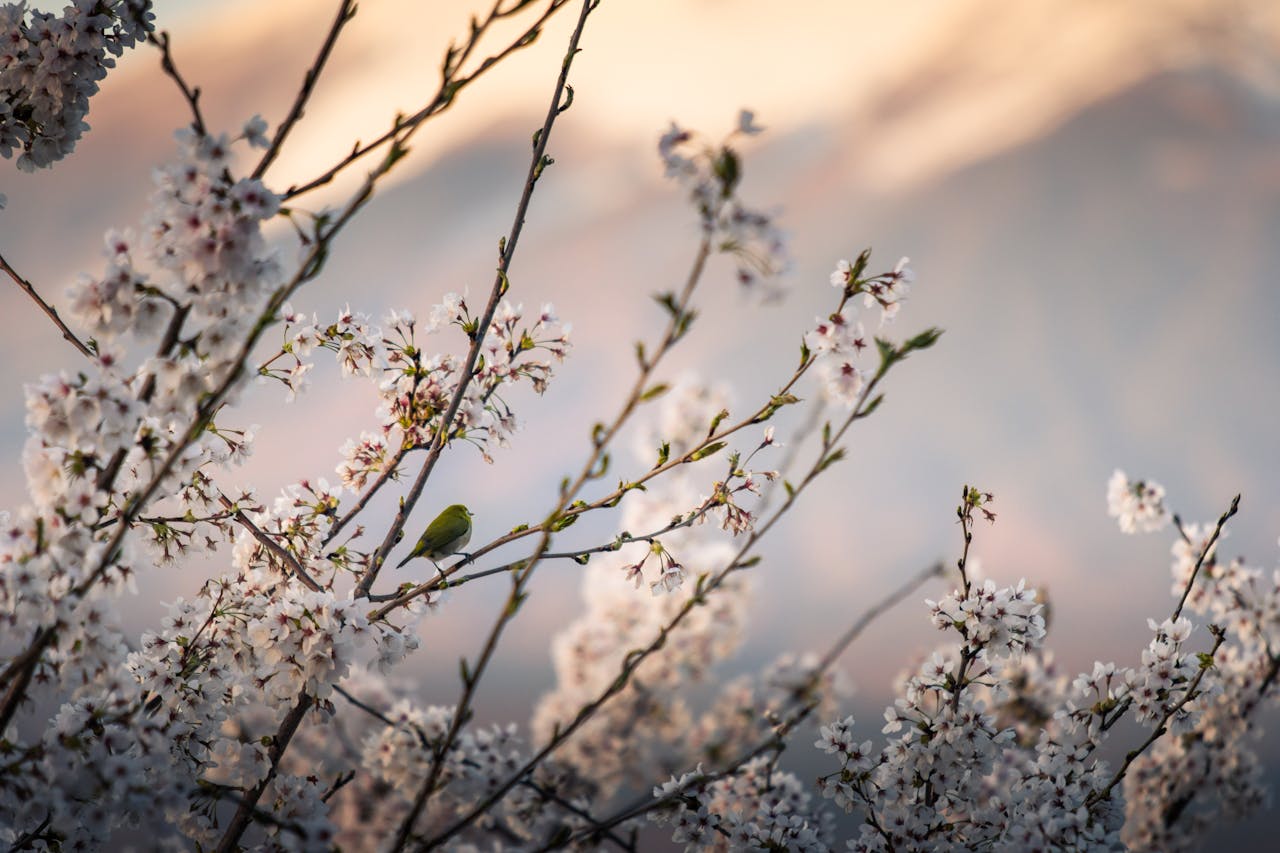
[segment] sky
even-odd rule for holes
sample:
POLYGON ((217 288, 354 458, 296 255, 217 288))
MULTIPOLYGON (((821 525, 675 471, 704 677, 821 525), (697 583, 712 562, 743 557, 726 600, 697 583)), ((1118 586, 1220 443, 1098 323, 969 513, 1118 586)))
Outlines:
MULTIPOLYGON (((779 210, 796 258, 785 302, 762 309, 735 291, 728 265, 712 265, 701 324, 672 362, 670 375, 723 379, 744 410, 792 367, 801 334, 830 303, 829 269, 871 245, 877 267, 909 255, 918 281, 893 331, 945 328, 941 343, 893 372, 884 406, 850 438, 848 459, 778 531, 756 575, 750 634, 725 674, 754 670, 784 650, 821 649, 867 606, 921 566, 958 554, 953 508, 966 482, 996 494, 997 523, 979 531, 975 548, 987 575, 1046 587, 1054 608, 1050 644, 1070 670, 1135 659, 1149 637, 1145 621, 1169 612, 1168 535, 1124 536, 1106 515, 1105 482, 1115 468, 1165 484, 1171 505, 1188 521, 1209 521, 1243 495, 1225 550, 1275 569, 1279 529, 1280 249, 1280 9, 1266 2, 1079 2, 1017 2, 810 3, 784 14, 766 0, 606 0, 589 23, 574 71, 575 103, 556 128, 550 151, 557 161, 539 186, 512 275, 517 301, 553 301, 574 328, 575 351, 544 398, 517 398, 525 429, 491 467, 464 449, 446 460, 420 514, 462 499, 478 511, 476 539, 500 534, 553 497, 555 482, 583 456, 589 424, 613 409, 635 338, 652 336, 662 319, 647 294, 680 279, 696 243, 695 223, 675 188, 663 182, 653 144, 672 120, 716 138, 748 106, 768 131, 743 147, 746 200, 779 210)), ((487 289, 497 237, 508 228, 525 169, 529 136, 544 110, 570 24, 567 15, 418 135, 409 160, 340 243, 324 277, 294 303, 325 318, 347 304, 376 316, 401 305, 421 315, 448 290, 487 289)), ((145 206, 151 167, 169 157, 186 108, 150 49, 126 56, 90 109, 92 130, 67 162, 31 177, 0 163, 0 252, 55 303, 78 272, 100 268, 101 233, 137 220, 145 206)), ((267 181, 280 188, 316 172, 429 97, 446 39, 466 28, 465 3, 426 15, 422 3, 364 2, 289 149, 267 181)), ((278 123, 329 19, 316 2, 161 3, 156 11, 185 77, 199 84, 209 125, 233 130, 255 112, 278 123)), ((262 425, 257 452, 242 476, 265 496, 302 477, 331 476, 342 440, 369 426, 371 395, 318 369, 314 392, 285 407, 267 388, 247 393, 243 421, 262 425)), ((11 320, 0 354, 0 506, 21 502, 22 384, 49 370, 73 369, 76 357, 15 288, 0 290, 0 315, 11 320)), ((499 690, 479 701, 486 719, 550 686, 547 638, 580 608, 571 568, 547 567, 497 663, 499 690)), ((851 710, 875 722, 895 674, 936 642, 920 599, 943 592, 938 584, 888 614, 840 664, 858 688, 851 710)), ((453 702, 456 657, 477 650, 469 625, 493 612, 505 590, 495 585, 459 597, 424 626, 433 652, 412 663, 429 702, 453 702)), ((121 604, 138 621, 194 585, 188 576, 158 572, 147 597, 121 604)), ((1263 744, 1272 766, 1280 765, 1280 731, 1263 744)), ((337 203, 341 182, 312 203, 337 203)))

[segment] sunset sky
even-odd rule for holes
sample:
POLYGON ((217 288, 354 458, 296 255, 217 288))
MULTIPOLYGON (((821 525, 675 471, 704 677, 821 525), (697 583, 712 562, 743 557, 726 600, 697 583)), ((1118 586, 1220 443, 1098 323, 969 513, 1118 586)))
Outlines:
MULTIPOLYGON (((751 671, 784 650, 820 649, 904 576, 959 551, 953 509, 966 482, 996 494, 997 524, 979 530, 975 548, 987 575, 1047 587, 1054 610, 1049 642, 1069 669, 1136 660, 1149 635, 1145 620, 1169 615, 1168 534, 1125 536, 1106 515, 1105 483, 1115 468, 1165 484, 1171 506, 1189 521, 1210 521, 1243 494, 1224 549, 1270 571, 1280 555, 1280 335, 1280 5, 1261 2, 813 2, 788 6, 767 0, 605 0, 589 22, 571 80, 577 99, 557 127, 512 275, 514 301, 555 303, 574 330, 575 349, 544 398, 515 398, 525 429, 491 467, 466 447, 448 457, 411 526, 460 499, 477 511, 474 545, 551 506, 559 478, 584 458, 590 424, 612 412, 633 368, 631 341, 654 336, 663 318, 647 294, 678 283, 696 246, 696 222, 674 186, 664 183, 654 143, 672 119, 715 138, 731 128, 739 107, 752 108, 767 132, 743 146, 746 199, 780 211, 796 260, 785 302, 760 308, 737 293, 729 264, 712 266, 700 322, 668 372, 726 381, 743 412, 792 371, 802 333, 831 303, 830 268, 871 245, 876 269, 909 255, 918 281, 892 332, 903 336, 934 324, 947 330, 938 346, 894 370, 883 408, 856 428, 843 461, 778 532, 756 572, 751 634, 725 673, 751 671)), ((447 290, 484 291, 521 187, 531 133, 545 109, 571 22, 566 12, 533 47, 479 83, 416 138, 410 159, 340 242, 323 278, 293 303, 326 319, 346 304, 378 317, 399 306, 424 316, 447 290)), ((56 304, 78 272, 100 269, 103 231, 136 223, 147 201, 150 168, 170 156, 186 107, 149 47, 126 56, 92 105, 89 133, 66 163, 32 176, 0 162, 0 252, 56 304)), ((466 5, 365 1, 269 185, 281 189, 314 174, 431 97, 444 43, 466 27, 466 5)), ((184 75, 202 88, 208 124, 234 131, 255 112, 277 125, 336 5, 306 0, 159 3, 156 12, 184 75)), ((241 422, 263 427, 242 481, 269 497, 289 481, 332 474, 343 439, 371 426, 371 392, 319 368, 311 393, 286 406, 266 387, 247 393, 241 422)), ((15 287, 0 289, 7 332, 0 349, 0 507, 22 502, 23 383, 78 359, 15 287)), ((548 637, 580 608, 572 566, 546 566, 497 666, 505 697, 481 697, 480 716, 495 719, 549 686, 548 637)), ((888 615, 842 662, 858 691, 850 708, 877 729, 892 677, 936 642, 921 601, 943 591, 938 583, 888 615)), ((473 585, 423 625, 424 651, 412 665, 428 702, 454 702, 457 656, 474 653, 480 640, 465 629, 493 612, 506 588, 473 585)), ((189 576, 157 571, 144 597, 122 605, 141 622, 196 585, 189 576)), ((1280 765, 1280 720, 1264 746, 1273 767, 1280 765)), ((336 204, 349 184, 341 182, 307 202, 336 204)))

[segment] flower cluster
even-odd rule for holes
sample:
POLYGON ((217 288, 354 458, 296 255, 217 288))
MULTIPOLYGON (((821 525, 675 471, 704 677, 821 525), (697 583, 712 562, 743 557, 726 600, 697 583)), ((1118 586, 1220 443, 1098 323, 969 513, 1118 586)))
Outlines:
POLYGON ((1107 494, 1108 514, 1117 519, 1121 530, 1127 533, 1159 531, 1169 523, 1169 514, 1164 505, 1165 489, 1153 481, 1130 481, 1122 470, 1116 470, 1108 482, 1107 494))
POLYGON ((18 167, 24 171, 47 167, 69 154, 85 130, 90 98, 98 91, 98 85, 121 54, 152 33, 151 0, 72 0, 59 16, 49 12, 27 11, 25 2, 0 5, 0 156, 8 158, 19 149, 18 167))
POLYGON ((767 740, 777 727, 801 713, 807 714, 812 709, 823 715, 833 713, 836 695, 847 692, 847 687, 829 672, 818 671, 818 658, 812 655, 783 654, 759 674, 741 676, 727 683, 713 704, 699 720, 691 739, 695 756, 713 766, 722 766, 767 740))
POLYGON ((146 217, 141 245, 128 233, 110 232, 105 243, 109 266, 101 277, 83 277, 69 292, 73 314, 104 350, 127 332, 141 343, 151 341, 176 321, 184 324, 181 346, 168 346, 147 364, 140 380, 154 382, 163 411, 175 413, 192 411, 197 397, 223 378, 241 348, 244 328, 252 322, 267 288, 279 278, 276 261, 266 252, 260 224, 278 211, 278 198, 254 178, 235 180, 229 172, 232 144, 225 135, 214 137, 187 130, 179 131, 180 162, 156 172, 157 189, 146 217), (138 263, 145 259, 156 271, 147 274, 138 263))
MULTIPOLYGON (((135 270, 130 240, 114 234, 108 237, 108 274, 83 280, 73 289, 74 311, 96 336, 97 355, 90 370, 46 376, 27 388, 27 423, 32 435, 23 454, 33 505, 13 517, 0 556, 0 619, 15 636, 26 636, 62 617, 95 585, 114 590, 130 584, 141 557, 135 540, 117 534, 123 513, 142 522, 143 539, 162 561, 170 556, 175 529, 194 541, 222 509, 201 483, 200 469, 211 464, 233 464, 245 456, 251 433, 213 428, 193 439, 184 436, 199 403, 236 364, 226 337, 246 321, 275 267, 264 257, 258 214, 245 211, 234 201, 239 186, 226 175, 225 152, 209 140, 185 135, 182 163, 160 172, 151 215, 153 237, 144 253, 163 273, 152 280, 135 270), (153 338, 161 314, 168 314, 172 334, 159 351, 130 373, 114 349, 123 334, 153 338), (171 497, 186 505, 173 517, 163 514, 162 501, 171 497), (184 335, 178 335, 178 317, 189 324, 184 335), (145 495, 149 506, 136 505, 145 495)), ((107 654, 114 644, 77 642, 74 629, 64 637, 63 652, 74 658, 107 654)), ((257 194, 267 192, 253 181, 257 194)))
POLYGON ((383 343, 381 333, 368 316, 344 309, 332 324, 320 324, 314 314, 309 319, 286 303, 282 310, 284 341, 279 351, 260 366, 259 373, 262 377, 280 382, 287 390, 290 401, 308 387, 313 363, 302 360, 318 348, 327 349, 334 353, 344 377, 360 375, 369 376, 384 365, 383 343), (286 367, 276 365, 281 360, 293 362, 286 367))
POLYGON ((863 309, 879 305, 881 326, 895 317, 914 277, 907 265, 908 259, 903 257, 891 271, 873 276, 864 276, 870 253, 864 252, 853 263, 841 259, 831 277, 832 285, 842 290, 841 307, 825 318, 816 318, 816 325, 805 335, 805 348, 817 358, 817 368, 825 397, 847 407, 855 406, 866 381, 866 369, 858 365, 857 360, 870 342, 860 319, 856 297, 861 296, 863 309))
POLYGON ((1179 595, 1190 586, 1185 605, 1222 629, 1230 641, 1214 654, 1212 674, 1218 687, 1198 699, 1200 717, 1193 731, 1178 738, 1163 738, 1135 762, 1124 784, 1130 814, 1123 835, 1130 849, 1182 851, 1194 850, 1205 833, 1225 820, 1245 817, 1270 804, 1257 749, 1262 730, 1256 721, 1257 710, 1276 696, 1275 686, 1280 659, 1274 650, 1280 646, 1280 571, 1251 567, 1242 560, 1218 561, 1212 537, 1212 525, 1187 525, 1172 547, 1173 594, 1179 595))
POLYGON ((782 295, 777 278, 791 268, 786 235, 775 225, 776 214, 747 208, 738 200, 737 191, 741 178, 740 158, 730 144, 735 138, 753 136, 762 132, 751 111, 742 110, 736 128, 718 146, 703 142, 693 133, 673 123, 659 140, 658 151, 665 167, 666 176, 676 181, 687 190, 699 214, 703 230, 712 239, 714 248, 736 259, 738 281, 746 290, 757 291, 763 300, 774 299, 782 295))
MULTIPOLYGON (((618 542, 619 550, 596 559, 587 567, 583 585, 587 611, 552 641, 557 688, 539 701, 533 720, 534 739, 542 739, 612 684, 630 651, 647 644, 695 593, 683 579, 719 570, 730 562, 733 553, 725 539, 706 527, 678 525, 658 538, 638 535, 618 542), (647 579, 656 596, 637 595, 634 588, 647 579)), ((664 652, 642 662, 631 683, 558 752, 561 761, 595 783, 606 796, 626 782, 641 788, 674 766, 692 764, 681 739, 696 723, 680 694, 685 684, 702 679, 713 663, 726 657, 739 643, 747 585, 736 577, 730 578, 671 634, 664 652)), ((696 521, 710 507, 706 498, 699 499, 694 476, 699 467, 690 465, 673 472, 662 488, 630 494, 623 510, 622 528, 627 531, 664 531, 676 520, 696 521)), ((723 392, 686 381, 666 393, 655 419, 669 450, 692 450, 728 402, 723 392)), ((636 455, 649 462, 655 427, 641 428, 636 455)))
MULTIPOLYGON (((380 403, 378 431, 367 431, 342 446, 343 461, 337 469, 344 485, 357 489, 394 467, 412 449, 430 447, 442 428, 465 367, 463 359, 449 353, 427 354, 416 343, 417 320, 404 311, 391 313, 380 338, 365 325, 358 329, 343 320, 328 327, 305 323, 296 314, 286 350, 301 356, 314 345, 334 348, 348 373, 378 371, 380 403)), ((544 392, 553 374, 553 361, 562 361, 570 347, 570 325, 561 323, 550 303, 529 318, 522 307, 503 300, 489 325, 447 439, 463 439, 478 446, 487 462, 489 445, 504 446, 519 425, 514 413, 502 395, 505 387, 527 381, 538 394, 544 392)), ((474 339, 479 321, 470 314, 464 298, 450 292, 432 311, 424 332, 430 335, 452 324, 474 339)), ((299 359, 291 374, 303 374, 307 368, 299 359)))
MULTIPOLYGON (((1190 850, 1216 818, 1246 814, 1264 801, 1251 748, 1251 714, 1271 689, 1280 660, 1270 652, 1280 595, 1280 571, 1270 580, 1238 563, 1222 567, 1212 557, 1209 529, 1191 527, 1174 549, 1175 594, 1232 629, 1236 643, 1224 646, 1229 632, 1210 624, 1214 644, 1206 651, 1191 651, 1192 623, 1178 611, 1163 622, 1148 621, 1155 635, 1135 668, 1099 663, 1069 684, 1038 645, 1045 634, 1034 595, 1022 588, 999 590, 989 581, 929 604, 937 627, 959 631, 963 644, 938 651, 902 684, 902 698, 886 711, 885 732, 893 736, 882 750, 855 735, 852 717, 824 727, 816 746, 839 759, 840 769, 819 781, 826 795, 847 810, 861 810, 867 819, 850 849, 1091 849, 1190 850), (1116 773, 1096 754, 1116 723, 1128 713, 1155 733, 1116 773), (1205 575, 1197 584, 1193 569, 1199 564, 1205 575)), ((972 512, 961 508, 968 547, 972 512)))
POLYGON ((685 850, 734 850, 757 849, 812 851, 827 851, 834 836, 834 821, 828 813, 815 810, 812 798, 799 778, 793 774, 777 770, 766 758, 756 758, 731 776, 705 781, 701 768, 654 788, 654 797, 668 804, 651 812, 650 818, 659 823, 673 823, 673 841, 685 844, 685 850))
POLYGON ((936 651, 901 687, 901 698, 885 712, 888 743, 881 751, 855 735, 852 717, 824 727, 816 747, 839 758, 840 769, 819 781, 824 794, 845 809, 865 811, 867 819, 850 850, 964 850, 995 845, 998 849, 1099 849, 1114 844, 1119 823, 1109 800, 1096 805, 1088 799, 1107 777, 1105 764, 1084 762, 1087 752, 1064 744, 1048 711, 1027 698, 1054 699, 1048 670, 1027 663, 1039 659, 1038 644, 1044 633, 1033 597, 1021 588, 997 591, 985 583, 957 606, 931 604, 935 622, 961 632, 964 643, 936 651), (1013 602, 1012 613, 1000 618, 998 601, 1013 602), (1017 713, 1024 731, 1001 724, 1017 713), (1038 738, 1028 737, 1027 728, 1042 733, 1038 738))
POLYGON ((964 590, 957 589, 938 601, 927 601, 933 625, 940 630, 956 629, 973 648, 982 647, 985 656, 1006 657, 1038 646, 1045 636, 1045 626, 1042 614, 1043 605, 1037 602, 1037 591, 1025 587, 1025 581, 1020 581, 1016 587, 997 588, 995 581, 989 578, 979 584, 967 584, 964 590))
MULTIPOLYGON (((429 778, 436 760, 442 761, 437 780, 445 794, 433 800, 430 811, 417 822, 418 829, 441 828, 462 809, 479 800, 516 771, 525 759, 514 725, 470 729, 463 732, 439 759, 455 709, 436 706, 420 709, 401 699, 390 710, 384 727, 370 732, 363 741, 363 766, 392 793, 377 798, 390 800, 393 812, 403 817, 429 778)), ((514 790, 491 815, 521 839, 531 842, 548 836, 553 829, 581 829, 585 825, 578 813, 585 807, 587 790, 570 776, 550 766, 514 790)), ((477 842, 487 836, 482 830, 472 836, 477 842)), ((360 846, 374 849, 367 840, 360 846)))
POLYGON ((2 822, 24 828, 56 824, 61 842, 104 841, 114 828, 132 821, 178 826, 195 838, 209 838, 214 818, 188 810, 188 799, 217 750, 233 778, 251 779, 261 772, 250 753, 223 744, 222 724, 251 698, 307 692, 321 700, 350 663, 352 642, 370 632, 360 616, 328 593, 291 587, 286 575, 246 561, 239 577, 210 585, 195 601, 175 601, 161 629, 130 650, 105 597, 133 587, 140 569, 218 544, 229 536, 235 516, 255 506, 248 493, 228 500, 214 484, 211 471, 239 463, 251 450, 253 431, 213 423, 202 407, 214 391, 236 389, 244 342, 278 273, 261 237, 261 221, 276 211, 275 197, 256 180, 235 180, 230 173, 230 140, 182 132, 180 163, 160 170, 142 241, 116 232, 107 236, 108 272, 82 279, 71 289, 72 312, 93 336, 89 368, 45 377, 27 388, 27 422, 32 434, 23 454, 33 504, 8 517, 0 554, 0 620, 7 636, 35 638, 9 674, 28 666, 35 696, 68 688, 60 729, 49 728, 43 741, 28 743, 9 731, 14 784, 0 786, 2 822), (44 781, 44 815, 24 805, 26 774, 44 781), (155 345, 155 353, 129 368, 129 344, 155 345), (102 768, 99 778, 69 770, 74 765, 102 768))

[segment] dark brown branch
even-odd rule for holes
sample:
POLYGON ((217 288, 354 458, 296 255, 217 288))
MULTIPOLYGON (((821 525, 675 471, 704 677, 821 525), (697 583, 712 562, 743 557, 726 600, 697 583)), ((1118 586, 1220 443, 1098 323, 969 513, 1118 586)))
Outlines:
POLYGON ((1219 519, 1212 533, 1203 546, 1177 606, 1171 618, 1175 621, 1179 618, 1197 576, 1228 520, 1237 513, 1241 497, 1238 493, 1233 499, 1229 508, 1219 519))
POLYGON ((569 0, 551 0, 547 8, 524 32, 501 51, 485 59, 474 72, 461 77, 455 77, 459 67, 471 54, 485 32, 492 23, 515 14, 532 4, 533 0, 522 0, 506 11, 495 8, 485 20, 476 24, 467 43, 448 57, 443 71, 441 86, 428 104, 409 117, 397 117, 391 128, 369 143, 364 144, 357 142, 346 156, 324 173, 303 185, 291 187, 283 194, 282 200, 287 201, 332 182, 340 173, 355 162, 381 146, 447 109, 453 102, 459 92, 511 54, 532 44, 541 30, 542 25, 569 0))
POLYGON ((270 765, 267 775, 250 791, 242 799, 217 848, 217 853, 234 853, 237 849, 239 840, 257 813, 257 804, 265 790, 277 774, 280 760, 314 700, 305 693, 286 717, 268 750, 270 765))
POLYGON ((4 257, 0 254, 0 266, 20 288, 24 290, 28 295, 60 330, 62 337, 70 343, 84 356, 91 359, 95 357, 93 352, 70 330, 61 318, 56 310, 40 296, 31 283, 20 275, 8 262, 4 257))
POLYGON ((199 105, 199 99, 202 91, 197 87, 193 88, 188 85, 177 69, 172 57, 169 33, 163 32, 149 36, 148 41, 158 47, 162 54, 162 69, 177 85, 188 104, 193 116, 192 125, 198 135, 203 136, 207 135, 207 129, 199 105))
POLYGON ((277 157, 282 149, 283 144, 292 129, 301 118, 321 73, 344 26, 354 18, 356 11, 354 0, 341 0, 337 14, 313 63, 304 76, 302 85, 286 118, 280 125, 271 143, 252 173, 253 178, 260 179, 277 157))
POLYGON ((313 591, 320 591, 324 588, 312 578, 292 554, 262 530, 241 510, 224 495, 218 494, 219 501, 231 514, 233 518, 272 554, 276 556, 296 578, 313 591))

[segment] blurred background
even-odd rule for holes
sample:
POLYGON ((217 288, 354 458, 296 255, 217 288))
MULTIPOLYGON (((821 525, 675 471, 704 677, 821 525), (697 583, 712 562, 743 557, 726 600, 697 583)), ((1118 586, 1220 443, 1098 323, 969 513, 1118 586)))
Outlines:
MULTIPOLYGON (((908 574, 960 550, 953 511, 965 482, 995 493, 998 523, 980 528, 974 548, 988 576, 1047 587, 1054 613, 1049 642, 1068 670, 1088 669, 1096 659, 1133 663, 1150 637, 1145 620, 1170 613, 1169 533, 1126 537, 1106 515, 1105 482, 1115 468, 1165 484, 1170 506, 1188 521, 1212 521, 1238 492, 1244 497, 1222 552, 1275 568, 1280 514, 1280 6, 1263 0, 848 2, 782 5, 766 0, 606 0, 589 22, 571 80, 577 99, 557 126, 512 272, 512 301, 553 302, 574 328, 575 350, 544 397, 515 396, 525 428, 491 467, 466 446, 447 456, 410 527, 416 530, 446 504, 463 500, 478 512, 474 545, 541 516, 553 503, 556 485, 586 454, 590 424, 614 412, 633 368, 631 341, 653 338, 663 317, 648 295, 679 284, 696 247, 696 221, 677 188, 663 181, 654 143, 672 119, 717 140, 746 106, 768 130, 743 146, 746 202, 780 210, 795 261, 785 302, 761 308, 737 291, 728 261, 713 265, 703 293, 703 317, 667 372, 725 381, 743 414, 791 374, 801 333, 832 306, 831 267, 870 245, 876 271, 910 255, 918 282, 891 332, 904 336, 934 324, 947 330, 938 346, 894 370, 884 406, 852 433, 848 456, 774 535, 756 575, 749 637, 722 675, 757 670, 782 651, 818 650, 908 574)), ((345 305, 378 317, 399 306, 423 316, 449 290, 485 293, 524 178, 532 130, 541 123, 575 11, 567 9, 536 44, 481 80, 414 140, 411 156, 337 245, 324 277, 293 304, 328 319, 345 305)), ((189 120, 185 105, 150 47, 125 56, 91 106, 89 132, 71 159, 34 176, 0 163, 0 251, 56 305, 77 272, 101 270, 102 232, 138 222, 150 191, 150 168, 173 156, 172 131, 189 120)), ((447 40, 465 32, 470 5, 366 0, 339 46, 304 120, 267 182, 279 190, 313 175, 431 98, 447 40)), ((209 126, 234 132, 254 113, 279 123, 337 5, 311 1, 157 2, 181 72, 200 89, 209 126)), ((256 451, 240 480, 268 499, 290 481, 333 475, 341 442, 372 426, 372 389, 320 364, 311 392, 284 407, 274 386, 246 393, 241 424, 261 424, 256 451)), ((552 683, 547 639, 581 610, 574 566, 546 565, 478 700, 481 719, 513 719, 552 683)), ((0 400, 0 507, 22 503, 23 383, 46 371, 75 368, 78 358, 15 287, 0 287, 0 400)), ((938 642, 920 602, 944 591, 938 582, 885 616, 840 662, 858 690, 845 707, 875 732, 895 674, 938 642)), ((456 658, 478 651, 477 622, 491 619, 507 588, 472 584, 423 624, 424 646, 408 666, 416 694, 433 704, 457 701, 456 658)), ((199 580, 169 569, 146 579, 144 596, 121 603, 140 626, 199 580)), ((1217 839, 1247 846, 1268 823, 1266 815, 1217 839)), ((1280 719, 1261 748, 1280 785, 1280 719)), ((575 537, 608 536, 617 519, 599 518, 575 537)), ((308 204, 340 202, 342 182, 308 204)), ((390 518, 393 494, 368 521, 390 518)))

